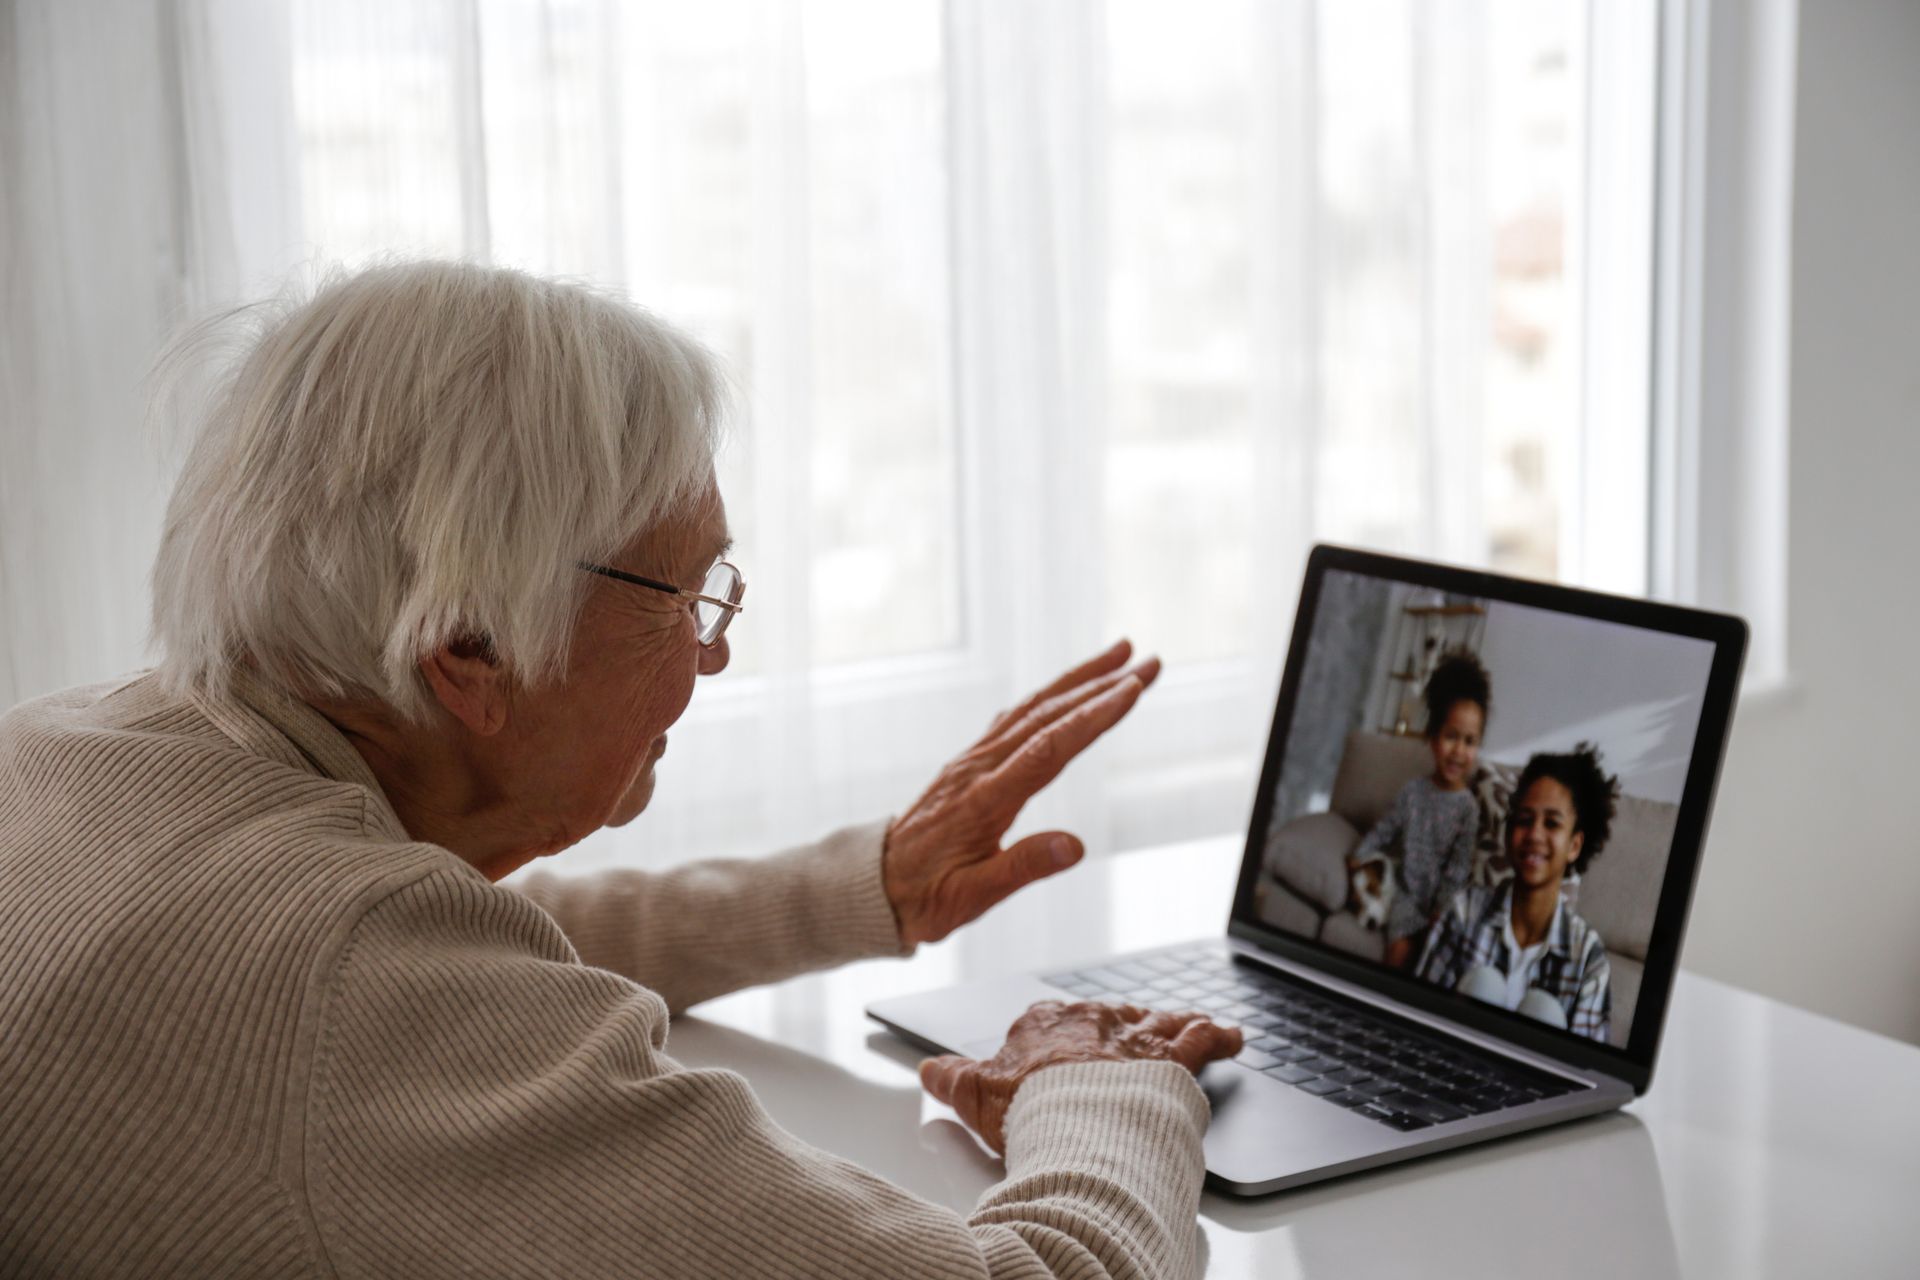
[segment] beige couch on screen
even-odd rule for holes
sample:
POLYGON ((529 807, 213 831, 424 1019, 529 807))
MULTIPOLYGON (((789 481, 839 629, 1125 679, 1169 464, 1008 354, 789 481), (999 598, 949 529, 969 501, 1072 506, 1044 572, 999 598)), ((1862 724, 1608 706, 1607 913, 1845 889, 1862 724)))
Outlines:
MULTIPOLYGON (((1332 790, 1329 812, 1304 815, 1270 830, 1255 903, 1261 917, 1276 926, 1377 961, 1385 950, 1383 933, 1362 927, 1349 908, 1347 856, 1385 811, 1402 784, 1432 770, 1432 756, 1424 739, 1356 731, 1348 739, 1332 790)), ((1622 796, 1610 841, 1574 890, 1575 908, 1600 934, 1608 949, 1612 992, 1612 1042, 1625 1044, 1640 985, 1654 914, 1677 815, 1675 804, 1622 796)), ((1483 847, 1477 860, 1476 877, 1488 883, 1507 874, 1491 835, 1503 818, 1507 796, 1519 767, 1490 763, 1475 782, 1483 810, 1497 810, 1494 825, 1483 821, 1483 847)))

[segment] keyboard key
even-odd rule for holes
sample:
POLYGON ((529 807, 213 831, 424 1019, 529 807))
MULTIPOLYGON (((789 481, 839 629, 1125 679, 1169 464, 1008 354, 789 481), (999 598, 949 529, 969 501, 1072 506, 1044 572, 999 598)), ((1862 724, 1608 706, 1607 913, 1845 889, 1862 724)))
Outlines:
POLYGON ((1249 1047, 1244 1049, 1234 1060, 1255 1070, 1263 1070, 1280 1064, 1280 1060, 1272 1055, 1255 1048, 1249 1047))
POLYGON ((1112 969, 1098 968, 1083 972, 1080 976, 1084 981, 1095 983, 1106 989, 1118 992, 1127 990, 1134 985, 1133 980, 1112 969))
POLYGON ((1425 1108, 1412 1108, 1410 1113, 1438 1124, 1469 1118, 1469 1112, 1437 1101, 1426 1103, 1425 1108))
POLYGON ((1425 1105, 1427 1100, 1423 1094, 1403 1089, 1381 1096, 1380 1102, 1396 1110, 1409 1111, 1414 1107, 1425 1105))
POLYGON ((1324 1078, 1301 1081, 1297 1086, 1304 1091, 1318 1096, 1343 1091, 1344 1087, 1343 1083, 1324 1078))
POLYGON ((1404 1113, 1394 1113, 1385 1118, 1384 1123, 1398 1130, 1409 1131, 1430 1127, 1430 1122, 1417 1116, 1404 1113))
POLYGON ((1295 1064, 1284 1064, 1266 1069, 1264 1074, 1288 1084, 1294 1084, 1313 1079, 1317 1074, 1295 1064))

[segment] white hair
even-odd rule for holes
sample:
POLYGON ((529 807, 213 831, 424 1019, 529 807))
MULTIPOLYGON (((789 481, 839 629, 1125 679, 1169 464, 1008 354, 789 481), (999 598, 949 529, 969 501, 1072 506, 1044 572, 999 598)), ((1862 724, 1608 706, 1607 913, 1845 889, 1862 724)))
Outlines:
POLYGON ((723 391, 714 360, 700 345, 640 309, 586 288, 502 269, 447 262, 407 262, 336 277, 311 293, 236 311, 176 343, 161 369, 177 375, 223 322, 251 321, 251 339, 214 390, 171 498, 153 576, 153 631, 167 688, 221 694, 241 663, 286 689, 348 700, 372 696, 417 721, 430 706, 419 660, 452 640, 479 640, 528 684, 559 677, 589 582, 576 563, 602 560, 697 497, 711 477, 723 391))

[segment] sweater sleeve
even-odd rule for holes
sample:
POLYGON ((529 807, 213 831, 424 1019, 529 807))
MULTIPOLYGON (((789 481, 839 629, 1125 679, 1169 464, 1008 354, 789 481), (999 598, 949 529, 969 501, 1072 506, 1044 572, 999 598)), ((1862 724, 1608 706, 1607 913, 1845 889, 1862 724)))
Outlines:
POLYGON ((1413 791, 1410 786, 1403 786, 1395 795, 1387 809, 1364 836, 1348 861, 1358 864, 1378 855, 1390 852, 1393 846, 1402 836, 1407 823, 1413 791))
POLYGON ((451 869, 416 879, 367 910, 323 987, 303 1131, 306 1196, 317 1238, 338 1276, 654 1276, 1017 1277, 1193 1275, 1205 1099, 1187 1072, 1164 1061, 1051 1067, 1025 1082, 1008 1117, 1008 1178, 989 1191, 971 1219, 920 1199, 785 1132, 766 1114, 742 1077, 727 1070, 685 1070, 665 1054, 665 1002, 615 974, 577 963, 552 920, 512 893, 451 869))
POLYGON ((616 972, 661 994, 673 1012, 728 992, 863 958, 906 954, 880 875, 885 822, 840 830, 822 841, 761 859, 705 861, 657 873, 620 869, 575 878, 545 873, 529 875, 515 888, 556 920, 584 963, 616 972))

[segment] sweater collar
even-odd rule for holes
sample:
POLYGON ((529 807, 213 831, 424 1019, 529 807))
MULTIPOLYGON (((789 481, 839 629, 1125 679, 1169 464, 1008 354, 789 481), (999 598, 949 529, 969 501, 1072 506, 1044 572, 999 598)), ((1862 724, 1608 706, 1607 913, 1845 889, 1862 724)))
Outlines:
POLYGON ((231 673, 229 698, 224 701, 202 696, 195 699, 222 730, 257 753, 297 769, 364 788, 368 795, 368 817, 395 840, 411 840, 371 769, 345 736, 317 710, 293 697, 244 666, 231 673))

